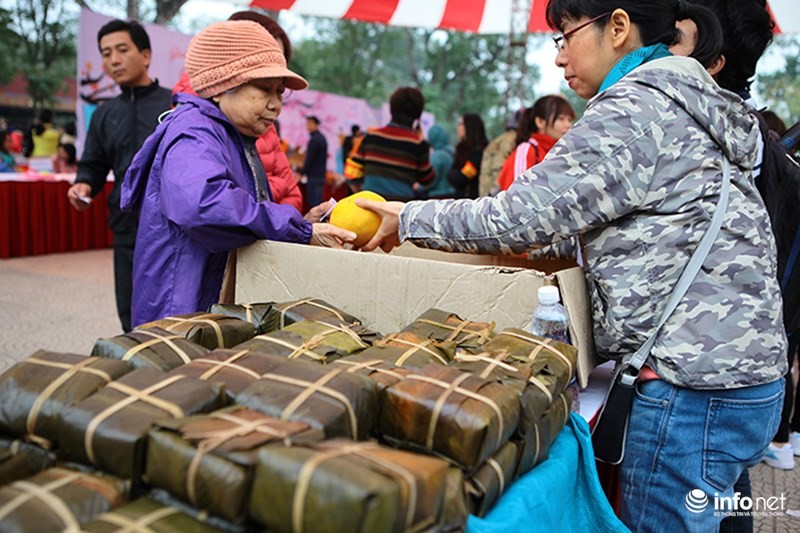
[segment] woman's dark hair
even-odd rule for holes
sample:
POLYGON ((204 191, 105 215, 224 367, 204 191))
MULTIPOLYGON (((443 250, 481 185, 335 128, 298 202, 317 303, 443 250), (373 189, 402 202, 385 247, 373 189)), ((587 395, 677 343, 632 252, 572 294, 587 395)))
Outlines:
POLYGON ((485 131, 484 124, 479 114, 473 113, 467 113, 462 116, 463 123, 465 128, 465 139, 459 141, 455 150, 455 162, 459 164, 466 162, 473 151, 478 149, 482 149, 489 143, 485 131))
POLYGON ((764 110, 761 114, 770 130, 774 131, 778 136, 782 136, 786 132, 787 128, 786 124, 784 122, 777 114, 770 110, 764 110))
POLYGON ((721 53, 727 60, 722 70, 714 76, 720 87, 736 92, 749 90, 752 78, 754 77, 757 63, 772 40, 775 26, 764 0, 691 0, 710 9, 715 14, 722 28, 723 43, 721 53))
POLYGON ((134 20, 126 21, 115 19, 102 26, 98 32, 97 39, 98 48, 99 50, 101 38, 109 34, 124 31, 128 33, 133 43, 140 52, 151 49, 149 36, 143 26, 138 22, 134 20))
MULTIPOLYGON (((691 3, 687 0, 549 0, 546 12, 547 21, 551 28, 562 31, 566 21, 576 21, 585 17, 590 19, 612 12, 616 9, 623 9, 629 16, 632 23, 637 26, 644 46, 662 43, 669 46, 678 42, 680 35, 674 23, 679 20, 691 19, 697 27, 697 40, 694 51, 689 55, 706 66, 718 56, 722 46, 722 32, 719 22, 714 14, 705 7, 691 3)), ((602 26, 608 23, 610 17, 604 17, 594 23, 602 26)))
POLYGON ((75 146, 71 143, 63 143, 58 146, 64 149, 67 155, 67 164, 72 165, 77 164, 77 157, 76 150, 75 146))
POLYGON ((535 122, 535 118, 539 118, 545 121, 548 126, 552 126, 558 117, 562 115, 566 115, 575 118, 575 112, 567 100, 563 97, 559 95, 550 95, 539 98, 532 107, 525 109, 522 115, 517 131, 516 144, 518 145, 528 140, 533 133, 540 133, 535 122))
POLYGON ((277 21, 270 17, 253 11, 241 11, 233 14, 227 19, 231 21, 244 20, 256 22, 266 29, 274 38, 282 43, 284 51, 284 56, 288 65, 290 61, 292 53, 292 46, 287 34, 277 21))
POLYGON ((0 130, 0 153, 6 154, 10 153, 5 150, 5 142, 9 133, 5 130, 0 130))
POLYGON ((38 136, 42 135, 45 130, 45 124, 49 124, 52 123, 53 117, 52 111, 48 110, 42 110, 39 115, 37 121, 35 121, 31 129, 32 134, 38 136))
POLYGON ((392 121, 405 126, 411 127, 415 121, 419 119, 423 111, 425 103, 424 97, 421 91, 414 87, 402 87, 393 92, 390 98, 390 112, 392 121))
POLYGON ((32 126, 24 131, 23 138, 23 153, 24 157, 31 157, 33 150, 33 133, 36 126, 32 126))

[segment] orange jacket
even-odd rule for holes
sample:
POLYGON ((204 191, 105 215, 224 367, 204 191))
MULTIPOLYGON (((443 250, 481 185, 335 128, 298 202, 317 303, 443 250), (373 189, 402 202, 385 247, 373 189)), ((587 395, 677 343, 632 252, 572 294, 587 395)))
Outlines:
MULTIPOLYGON (((302 212, 303 206, 303 199, 293 172, 285 155, 281 148, 281 141, 274 126, 270 127, 257 141, 256 145, 260 159, 267 175, 273 199, 277 203, 294 206, 298 211, 302 212)), ((173 88, 173 95, 178 92, 196 95, 191 86, 188 75, 184 72, 179 80, 173 88)))

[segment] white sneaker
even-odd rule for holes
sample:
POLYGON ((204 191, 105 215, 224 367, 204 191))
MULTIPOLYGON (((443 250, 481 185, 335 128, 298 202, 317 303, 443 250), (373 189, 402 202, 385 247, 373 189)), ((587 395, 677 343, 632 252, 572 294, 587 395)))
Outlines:
POLYGON ((790 470, 794 468, 794 455, 792 445, 787 443, 783 447, 779 448, 772 443, 770 443, 762 460, 765 463, 769 466, 777 469, 790 470))
POLYGON ((795 456, 800 456, 800 432, 791 432, 789 436, 789 443, 793 448, 793 452, 795 456))

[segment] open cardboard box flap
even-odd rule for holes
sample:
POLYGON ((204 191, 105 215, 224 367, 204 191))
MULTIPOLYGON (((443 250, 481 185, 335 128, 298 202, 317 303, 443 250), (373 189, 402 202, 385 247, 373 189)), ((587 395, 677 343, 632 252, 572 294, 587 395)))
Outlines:
POLYGON ((465 319, 497 323, 496 331, 510 327, 527 328, 537 303, 537 288, 546 284, 557 284, 570 318, 570 336, 579 351, 578 376, 581 387, 585 387, 595 362, 588 294, 582 269, 567 261, 532 261, 517 257, 454 254, 422 249, 406 243, 389 254, 367 253, 264 241, 260 241, 237 252, 236 301, 244 303, 289 301, 309 297, 320 298, 363 320, 366 326, 385 334, 400 330, 431 307, 455 313, 465 319))

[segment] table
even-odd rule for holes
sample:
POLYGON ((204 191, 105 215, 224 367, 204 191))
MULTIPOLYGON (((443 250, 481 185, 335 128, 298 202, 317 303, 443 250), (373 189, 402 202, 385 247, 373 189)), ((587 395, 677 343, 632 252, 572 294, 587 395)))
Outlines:
POLYGON ((108 181, 104 190, 96 197, 88 210, 80 213, 71 206, 66 196, 73 176, 59 175, 59 179, 33 179, 25 174, 5 174, 0 181, 0 259, 25 256, 105 248, 112 246, 112 234, 107 226, 108 216, 107 197, 114 183, 108 181))

